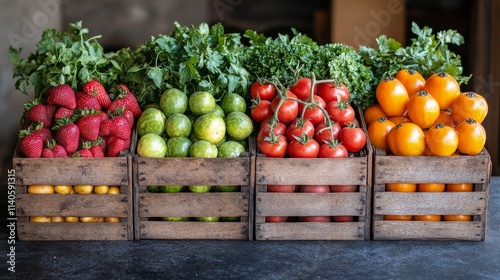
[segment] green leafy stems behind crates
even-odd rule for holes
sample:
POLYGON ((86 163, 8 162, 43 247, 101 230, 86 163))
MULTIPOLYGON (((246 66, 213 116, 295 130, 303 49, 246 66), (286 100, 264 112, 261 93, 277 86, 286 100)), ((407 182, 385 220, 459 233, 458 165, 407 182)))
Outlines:
POLYGON ((205 23, 194 26, 183 26, 175 21, 175 29, 169 34, 152 36, 150 40, 133 48, 125 47, 115 52, 105 52, 98 41, 101 36, 88 37, 89 29, 82 27, 82 21, 70 24, 70 30, 61 32, 51 29, 44 30, 36 51, 24 59, 21 55, 22 49, 9 48, 9 55, 16 81, 16 89, 25 94, 34 93, 34 98, 41 97, 49 88, 65 82, 75 88, 93 78, 97 79, 106 86, 121 83, 127 84, 143 107, 158 102, 161 95, 166 89, 177 88, 189 95, 196 91, 209 91, 219 100, 227 93, 237 93, 250 100, 248 90, 253 81, 260 79, 279 79, 281 84, 288 87, 293 85, 299 77, 309 77, 313 72, 318 79, 335 79, 345 84, 351 93, 352 104, 364 108, 376 102, 375 87, 381 79, 395 74, 399 69, 410 68, 418 71, 426 78, 432 73, 447 72, 456 78, 459 83, 467 83, 471 76, 464 76, 460 56, 450 51, 447 46, 464 44, 464 38, 455 30, 440 31, 435 35, 429 27, 420 28, 416 23, 412 24, 413 37, 410 45, 405 46, 393 39, 383 35, 376 39, 376 47, 360 46, 358 51, 351 46, 335 43, 320 45, 311 38, 292 29, 292 35, 280 34, 274 38, 252 30, 241 33, 226 33, 222 24, 209 25, 205 23))

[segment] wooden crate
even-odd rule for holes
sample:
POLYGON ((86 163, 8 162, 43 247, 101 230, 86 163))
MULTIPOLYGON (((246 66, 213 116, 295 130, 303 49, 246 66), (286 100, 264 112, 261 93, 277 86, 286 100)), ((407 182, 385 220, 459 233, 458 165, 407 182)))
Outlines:
POLYGON ((133 240, 133 214, 131 156, 100 158, 22 158, 15 155, 12 160, 16 178, 16 198, 17 232, 19 240, 133 240), (121 194, 27 194, 27 185, 46 185, 107 185, 120 187, 121 194), (44 223, 29 222, 29 216, 62 216, 93 217, 120 217, 120 222, 81 223, 57 222, 44 223))
MULTIPOLYGON (((253 240, 254 171, 255 159, 251 152, 246 152, 238 158, 150 158, 134 155, 134 165, 136 176, 134 184, 134 217, 135 239, 218 239, 253 240), (147 186, 166 186, 175 185, 186 186, 195 185, 228 186, 235 185, 241 187, 239 192, 219 192, 197 193, 186 192, 172 193, 148 193, 147 186), (162 221, 157 218, 170 216, 181 217, 206 217, 210 216, 225 217, 239 217, 240 221, 230 222, 203 222, 190 220, 186 221, 162 221)), ((252 151, 254 144, 250 142, 250 151, 252 151)))
MULTIPOLYGON (((255 213, 255 240, 369 240, 370 236, 372 160, 372 147, 367 137, 367 146, 360 153, 346 158, 323 159, 319 158, 310 159, 300 158, 269 158, 260 155, 256 156, 255 180, 256 184, 255 213), (267 192, 267 185, 343 185, 359 185, 358 192, 328 193, 275 193, 267 192), (286 216, 290 217, 311 216, 356 216, 356 220, 352 222, 296 222, 292 217, 291 221, 275 223, 265 221, 265 216, 286 216)), ((362 111, 358 107, 357 117, 366 134, 366 125, 362 116, 362 111)))
POLYGON ((373 201, 372 234, 374 240, 450 240, 481 241, 485 239, 487 216, 488 192, 491 173, 491 161, 487 150, 483 149, 481 153, 475 156, 453 156, 449 157, 423 156, 410 157, 386 155, 384 151, 376 150, 374 156, 373 201), (474 192, 413 192, 409 193, 397 192, 385 192, 385 183, 474 183, 474 192), (383 220, 383 215, 405 215, 473 215, 473 220, 465 222, 439 221, 395 221, 383 220))

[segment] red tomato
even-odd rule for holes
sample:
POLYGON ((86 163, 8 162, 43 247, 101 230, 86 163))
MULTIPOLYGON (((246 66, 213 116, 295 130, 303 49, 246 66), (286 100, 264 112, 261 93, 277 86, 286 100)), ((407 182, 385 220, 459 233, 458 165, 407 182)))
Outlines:
POLYGON ((297 98, 301 99, 305 99, 309 97, 310 95, 312 81, 308 78, 303 77, 298 79, 297 83, 291 87, 290 88, 291 91, 295 94, 297 98))
POLYGON ((349 152, 356 152, 361 150, 364 146, 366 142, 366 135, 362 129, 358 127, 353 125, 349 125, 341 129, 339 136, 339 138, 341 142, 346 148, 349 152))
POLYGON ((318 157, 321 158, 347 158, 348 156, 348 152, 346 148, 341 144, 339 144, 339 142, 335 140, 334 142, 330 143, 326 143, 321 145, 319 150, 318 157))
MULTIPOLYGON (((282 122, 287 123, 291 121, 297 117, 298 115, 298 102, 294 100, 288 99, 281 103, 280 108, 277 108, 280 102, 280 96, 278 95, 273 99, 271 103, 271 107, 274 113, 277 109, 278 111, 278 119, 282 122)), ((290 91, 287 91, 286 94, 289 98, 297 98, 297 96, 290 91)))
POLYGON ((262 153, 267 157, 281 158, 285 156, 286 155, 288 143, 285 136, 275 136, 274 139, 270 139, 270 141, 265 140, 258 142, 258 147, 260 152, 262 153))
POLYGON ((288 217, 286 216, 266 216, 265 218, 265 222, 271 223, 274 222, 286 222, 288 217))
POLYGON ((299 192, 306 193, 329 193, 330 191, 329 186, 327 185, 301 185, 299 188, 299 192))
MULTIPOLYGON (((270 124, 266 122, 267 123, 263 125, 257 136, 257 142, 259 142, 263 140, 266 137, 270 136, 270 124)), ((285 137, 286 137, 286 129, 287 129, 286 125, 278 121, 272 131, 276 136, 281 135, 285 137)))
POLYGON ((284 192, 286 193, 295 192, 296 185, 267 185, 267 192, 284 192))
POLYGON ((315 128, 311 121, 307 119, 306 120, 298 118, 297 118, 292 121, 292 123, 288 126, 286 134, 288 140, 290 141, 295 139, 295 137, 301 138, 304 133, 310 138, 313 138, 315 130, 315 128))
POLYGON ((327 125, 323 122, 316 126, 314 138, 318 143, 323 144, 326 142, 330 142, 333 140, 337 140, 339 137, 339 135, 341 128, 340 124, 333 122, 331 128, 327 128, 327 125))
POLYGON ((261 83, 257 81, 255 82, 254 82, 250 88, 250 94, 253 99, 258 99, 259 96, 261 100, 272 100, 274 97, 276 92, 275 89, 274 85, 270 84, 261 84, 261 83))
POLYGON ((349 90, 347 88, 343 83, 337 83, 330 82, 332 83, 322 83, 318 85, 317 95, 323 98, 326 103, 328 103, 332 101, 338 101, 337 96, 339 96, 344 102, 348 100, 349 100, 350 96, 349 90))
POLYGON ((330 188, 330 192, 357 192, 358 188, 358 186, 356 185, 330 185, 329 188, 330 188))
MULTIPOLYGON (((312 104, 306 108, 303 115, 305 119, 310 119, 311 121, 315 126, 322 122, 323 122, 325 115, 321 109, 319 108, 325 108, 326 104, 324 100, 320 97, 314 94, 313 99, 315 104, 312 104)), ((303 103, 299 103, 299 114, 302 114, 305 105, 303 103)), ((309 97, 307 100, 309 103, 309 97)))
POLYGON ((343 101, 337 102, 339 101, 332 101, 328 103, 327 104, 325 108, 325 109, 328 113, 331 119, 332 120, 339 123, 341 127, 344 127, 349 123, 355 120, 355 112, 352 106, 349 104, 343 101))
POLYGON ((259 100, 261 101, 250 109, 250 114, 252 118, 255 122, 260 123, 268 118, 273 115, 273 112, 271 108, 271 102, 268 100, 259 100))
POLYGON ((295 158, 315 158, 318 156, 319 150, 319 145, 314 139, 306 137, 302 137, 304 138, 299 141, 295 139, 289 142, 288 149, 288 153, 290 157, 295 158))

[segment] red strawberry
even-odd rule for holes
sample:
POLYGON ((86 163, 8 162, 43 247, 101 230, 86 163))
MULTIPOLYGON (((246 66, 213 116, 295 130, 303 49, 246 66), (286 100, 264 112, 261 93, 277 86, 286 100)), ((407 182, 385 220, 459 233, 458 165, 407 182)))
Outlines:
POLYGON ((106 109, 110 106, 111 102, 111 100, 104 87, 100 82, 94 79, 92 79, 84 85, 82 91, 86 94, 88 94, 94 96, 97 100, 101 107, 106 109))
POLYGON ((101 111, 101 114, 100 112, 99 116, 101 120, 101 121, 108 120, 110 119, 109 115, 105 112, 101 111))
POLYGON ((128 122, 130 127, 133 127, 134 125, 134 120, 135 118, 132 112, 129 110, 125 108, 123 108, 117 107, 119 108, 115 108, 115 110, 111 112, 112 111, 108 111, 108 114, 114 117, 118 116, 122 116, 126 118, 128 122))
POLYGON ((57 158, 64 158, 68 157, 67 153, 63 146, 56 144, 53 149, 54 157, 57 158))
POLYGON ((51 121, 48 116, 47 108, 46 105, 40 103, 39 99, 35 99, 25 104, 24 105, 24 109, 26 113, 26 119, 28 123, 43 123, 44 128, 45 127, 50 127, 51 121))
POLYGON ((56 111, 54 117, 55 120, 61 119, 67 117, 73 117, 74 113, 75 112, 71 109, 70 109, 63 107, 59 107, 56 111))
POLYGON ((101 123, 99 135, 100 136, 104 137, 112 135, 111 134, 111 130, 112 122, 114 122, 110 119, 106 120, 101 121, 101 123))
POLYGON ((58 107, 55 105, 50 104, 46 105, 47 115, 48 121, 50 122, 50 126, 51 126, 54 119, 55 113, 58 107))
POLYGON ((81 149, 75 152, 70 156, 75 157, 79 157, 92 158, 93 156, 90 150, 85 148, 81 148, 81 149))
POLYGON ((73 90, 70 86, 65 84, 61 84, 49 90, 48 95, 48 104, 52 104, 68 108, 69 109, 75 109, 76 107, 76 101, 75 94, 73 90))
POLYGON ((78 126, 72 122, 70 118, 64 118, 57 121, 57 125, 53 129, 57 130, 55 137, 56 141, 62 146, 63 146, 68 154, 74 153, 78 149, 80 132, 78 126))
POLYGON ((60 145, 53 139, 52 140, 46 141, 46 146, 43 148, 41 157, 44 158, 63 158, 67 157, 67 154, 64 148, 60 145))
POLYGON ((87 109, 91 110, 93 109, 97 110, 101 110, 101 106, 100 106, 98 101, 95 97, 91 95, 83 94, 76 99, 76 108, 79 109, 87 109))
POLYGON ((125 140, 117 137, 109 137, 106 144, 106 156, 109 157, 114 157, 119 156, 119 154, 123 151, 127 150, 129 147, 130 141, 125 140))
POLYGON ((84 110, 79 113, 80 117, 76 123, 79 129, 81 138, 86 140, 95 141, 99 137, 99 133, 101 124, 100 111, 92 110, 91 111, 87 110, 84 110))
POLYGON ((105 155, 102 147, 101 144, 104 141, 102 140, 104 139, 100 138, 95 141, 86 141, 82 143, 82 148, 87 149, 91 152, 92 156, 96 158, 105 157, 105 155))
POLYGON ((21 130, 19 133, 20 140, 19 145, 19 151, 27 157, 30 158, 40 158, 42 153, 44 140, 39 136, 41 135, 36 134, 29 128, 26 130, 21 130))
POLYGON ((39 135, 42 139, 44 142, 49 140, 53 139, 52 134, 52 133, 48 128, 44 127, 36 127, 33 133, 39 135))
POLYGON ((86 94, 81 91, 77 92, 75 94, 75 99, 78 100, 81 96, 86 95, 86 94))
POLYGON ((125 140, 130 139, 132 130, 129 124, 129 121, 123 116, 118 116, 113 119, 112 120, 111 131, 111 135, 112 135, 125 140))
POLYGON ((142 110, 141 110, 136 98, 129 90, 125 85, 119 84, 113 89, 116 97, 107 110, 111 111, 115 111, 115 109, 119 107, 123 107, 129 110, 133 113, 134 117, 138 117, 142 114, 142 110))

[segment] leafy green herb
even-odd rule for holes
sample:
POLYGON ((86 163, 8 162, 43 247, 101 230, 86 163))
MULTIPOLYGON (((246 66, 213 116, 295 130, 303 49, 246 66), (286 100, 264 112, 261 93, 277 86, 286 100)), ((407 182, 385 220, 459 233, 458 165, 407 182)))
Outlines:
POLYGON ((87 37, 88 29, 82 27, 82 21, 70 24, 70 28, 68 32, 58 32, 53 29, 47 29, 43 32, 40 40, 37 44, 37 50, 26 58, 21 58, 22 49, 9 48, 9 58, 13 66, 14 77, 18 78, 15 85, 22 93, 27 94, 33 90, 35 99, 39 97, 50 88, 59 84, 65 83, 69 85, 74 89, 93 78, 96 78, 107 86, 114 82, 118 73, 117 69, 113 69, 111 58, 115 54, 108 54, 104 53, 103 48, 96 40, 101 36, 87 37))
POLYGON ((372 69, 376 77, 381 79, 387 76, 394 76, 398 70, 405 68, 413 69, 419 71, 425 79, 431 75, 438 72, 446 72, 455 77, 460 84, 466 84, 472 76, 462 76, 463 69, 460 56, 450 51, 448 47, 451 44, 456 45, 460 45, 464 43, 464 37, 454 30, 439 31, 435 36, 428 26, 421 28, 413 21, 411 30, 417 36, 411 39, 411 45, 404 47, 394 39, 381 34, 377 41, 378 49, 364 46, 360 46, 359 52, 366 62, 372 69))
POLYGON ((246 68, 255 77, 269 80, 278 79, 283 86, 288 87, 292 86, 299 77, 310 77, 313 72, 317 79, 336 79, 346 85, 350 92, 353 105, 365 108, 374 102, 375 98, 370 89, 376 81, 371 69, 364 65, 364 60, 352 47, 337 43, 333 44, 319 45, 310 38, 292 29, 293 37, 281 34, 276 38, 267 38, 263 35, 251 30, 245 31, 245 36, 250 39, 250 45, 247 49, 247 59, 246 68))
POLYGON ((175 22, 175 29, 170 35, 158 35, 147 42, 137 47, 132 55, 134 57, 136 70, 125 75, 124 80, 129 81, 131 87, 135 87, 138 100, 142 105, 158 102, 161 95, 167 88, 177 88, 189 95, 196 91, 207 91, 213 94, 218 99, 228 93, 236 93, 244 96, 248 95, 249 74, 244 67, 244 47, 242 43, 240 34, 234 33, 225 33, 222 24, 210 25, 203 23, 196 27, 187 27, 175 22))

